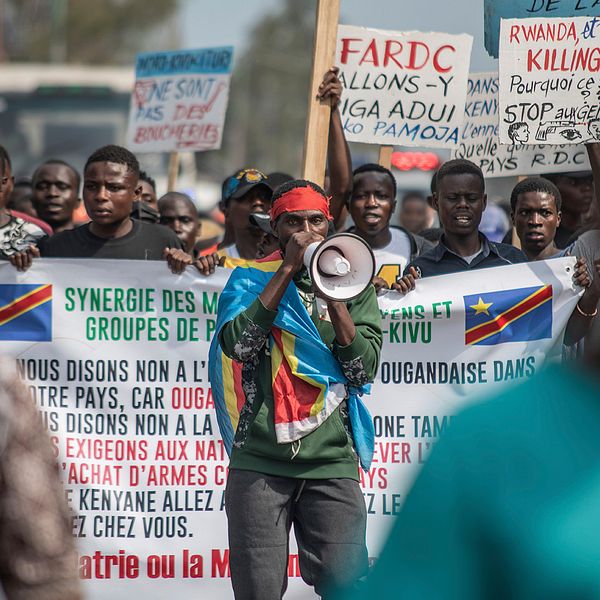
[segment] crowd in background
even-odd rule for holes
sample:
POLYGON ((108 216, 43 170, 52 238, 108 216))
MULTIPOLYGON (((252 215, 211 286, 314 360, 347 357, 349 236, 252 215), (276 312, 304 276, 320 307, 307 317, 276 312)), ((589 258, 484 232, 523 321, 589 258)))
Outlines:
MULTIPOLYGON (((373 283, 378 293, 409 293, 422 277, 570 255, 578 257, 575 279, 585 290, 568 325, 564 343, 575 348, 574 356, 585 352, 586 341, 600 335, 596 314, 600 296, 600 144, 586 144, 593 171, 550 174, 522 179, 510 196, 510 220, 494 206, 487 206, 484 177, 478 166, 464 159, 445 162, 432 178, 430 196, 410 192, 398 202, 396 176, 384 166, 369 164, 353 167, 337 108, 342 92, 336 69, 331 69, 325 76, 318 94, 332 103, 326 188, 331 210, 330 233, 349 230, 367 241, 375 254, 377 268, 373 283), (392 215, 399 211, 401 227, 391 226, 392 215)), ((284 173, 265 174, 255 165, 239 169, 223 182, 219 210, 200 215, 190 196, 172 189, 159 198, 152 175, 142 171, 135 155, 120 146, 104 146, 89 156, 82 174, 58 157, 49 157, 26 178, 13 180, 9 150, 0 146, 0 255, 19 269, 27 269, 36 258, 112 258, 166 261, 175 273, 193 264, 204 274, 212 273, 219 264, 228 266, 264 258, 281 251, 269 217, 274 190, 295 178, 284 173)), ((77 583, 67 593, 61 570, 72 548, 24 533, 11 533, 14 543, 33 548, 27 558, 15 553, 4 570, 3 581, 32 592, 56 578, 56 595, 47 586, 44 598, 77 597, 77 583)), ((58 503, 55 482, 44 483, 55 492, 34 498, 38 511, 49 510, 58 503)), ((49 522, 48 530, 55 540, 56 522, 49 522)))

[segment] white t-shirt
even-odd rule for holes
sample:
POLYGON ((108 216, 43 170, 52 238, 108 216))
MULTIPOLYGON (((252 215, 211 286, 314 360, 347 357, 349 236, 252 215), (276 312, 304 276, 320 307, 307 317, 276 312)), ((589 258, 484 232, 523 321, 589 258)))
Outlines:
POLYGON ((220 253, 223 255, 236 259, 240 259, 241 257, 237 247, 235 243, 221 249, 220 253))
POLYGON ((373 250, 376 261, 376 276, 380 277, 386 281, 390 286, 395 283, 398 276, 402 276, 404 270, 410 260, 411 252, 411 242, 409 237, 404 231, 394 228, 390 228, 391 238, 389 244, 382 248, 373 250))

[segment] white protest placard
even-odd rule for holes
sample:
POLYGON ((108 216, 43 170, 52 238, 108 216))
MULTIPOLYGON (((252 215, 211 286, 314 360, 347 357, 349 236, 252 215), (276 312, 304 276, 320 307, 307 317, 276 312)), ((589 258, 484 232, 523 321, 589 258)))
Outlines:
POLYGON ((336 51, 336 63, 340 68, 340 76, 344 89, 340 110, 346 138, 350 141, 387 145, 453 147, 458 143, 460 126, 463 121, 472 39, 468 34, 454 35, 443 33, 400 32, 339 25, 336 51))
POLYGON ((136 60, 136 80, 131 99, 127 140, 128 147, 135 152, 205 151, 220 148, 227 106, 233 54, 233 47, 221 47, 192 50, 139 54, 136 60))
POLYGON ((589 141, 600 141, 600 17, 571 17, 551 19, 501 19, 499 64, 500 140, 502 144, 579 144, 589 141))
POLYGON ((590 170, 590 164, 584 145, 561 145, 557 146, 545 145, 518 144, 504 145, 499 141, 498 92, 499 77, 495 72, 471 73, 468 82, 467 101, 465 107, 465 120, 461 129, 459 146, 452 151, 452 158, 466 158, 479 165, 487 178, 517 175, 540 174, 559 171, 571 171, 590 170))
MULTIPOLYGON (((4 353, 17 359, 18 372, 36 400, 56 450, 68 501, 74 512, 72 523, 86 597, 95 600, 200 598, 231 599, 224 497, 228 460, 218 431, 207 367, 208 343, 214 332, 218 297, 230 273, 225 268, 206 279, 190 267, 183 275, 172 275, 164 262, 53 259, 40 259, 25 273, 18 273, 10 264, 0 265, 0 336, 4 353)), ((547 360, 560 354, 563 330, 581 292, 572 285, 573 257, 423 279, 406 297, 394 291, 379 298, 383 335, 381 361, 371 394, 363 398, 373 414, 376 440, 373 465, 361 478, 368 514, 368 544, 371 556, 377 556, 421 464, 457 410, 501 385, 533 377, 547 360)), ((291 544, 289 599, 315 598, 300 577, 297 556, 291 544)))

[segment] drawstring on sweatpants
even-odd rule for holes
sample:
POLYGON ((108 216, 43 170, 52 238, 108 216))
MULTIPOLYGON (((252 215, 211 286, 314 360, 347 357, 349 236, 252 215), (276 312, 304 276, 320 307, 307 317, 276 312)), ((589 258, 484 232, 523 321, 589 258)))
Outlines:
POLYGON ((306 483, 306 480, 302 480, 293 501, 295 503, 298 501, 302 493, 306 483))

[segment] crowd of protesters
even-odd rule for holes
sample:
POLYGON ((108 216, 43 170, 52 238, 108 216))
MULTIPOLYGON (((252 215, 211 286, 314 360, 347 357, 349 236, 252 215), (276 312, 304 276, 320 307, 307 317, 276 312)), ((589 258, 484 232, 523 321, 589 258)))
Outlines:
MULTIPOLYGON (((337 107, 343 90, 334 68, 326 74, 318 94, 332 104, 329 134, 327 195, 330 213, 326 234, 346 230, 363 238, 371 246, 377 263, 373 284, 378 295, 396 291, 407 295, 417 285, 420 278, 571 255, 578 258, 574 276, 575 283, 585 288, 567 327, 564 344, 577 347, 576 356, 586 352, 586 340, 600 337, 597 315, 600 295, 600 143, 586 144, 593 171, 551 174, 523 179, 514 187, 510 199, 512 226, 503 243, 489 239, 479 229, 487 202, 484 177, 479 167, 468 160, 452 160, 443 164, 432 179, 430 199, 416 193, 405 196, 400 207, 401 227, 390 225, 397 206, 397 181, 392 171, 378 164, 364 164, 354 168, 337 107), (432 208, 440 224, 433 228, 432 208)), ((192 265, 207 276, 220 265, 230 266, 267 257, 280 249, 277 229, 268 216, 274 198, 298 185, 292 176, 277 172, 267 175, 254 166, 240 169, 224 180, 219 206, 224 216, 224 233, 219 239, 202 235, 202 218, 190 196, 171 190, 158 198, 153 175, 143 172, 135 155, 125 148, 112 145, 98 149, 88 157, 82 173, 56 156, 35 167, 29 179, 14 180, 9 151, 0 146, 0 256, 24 271, 38 258, 99 258, 165 261, 175 274, 192 265), (87 220, 80 225, 82 200, 87 220)), ((64 565, 73 550, 57 543, 51 548, 37 548, 36 560, 18 570, 18 564, 3 577, 5 582, 35 591, 43 574, 56 578, 57 594, 43 597, 77 597, 66 593, 60 570, 47 565, 64 565), (39 556, 51 557, 44 566, 39 556)), ((56 503, 56 480, 41 481, 53 492, 37 499, 40 505, 56 503)), ((57 522, 49 522, 48 529, 58 541, 57 522)), ((18 543, 45 544, 47 540, 27 540, 18 543)), ((15 383, 15 403, 21 393, 15 383)), ((10 450, 10 439, 3 443, 10 450)))

